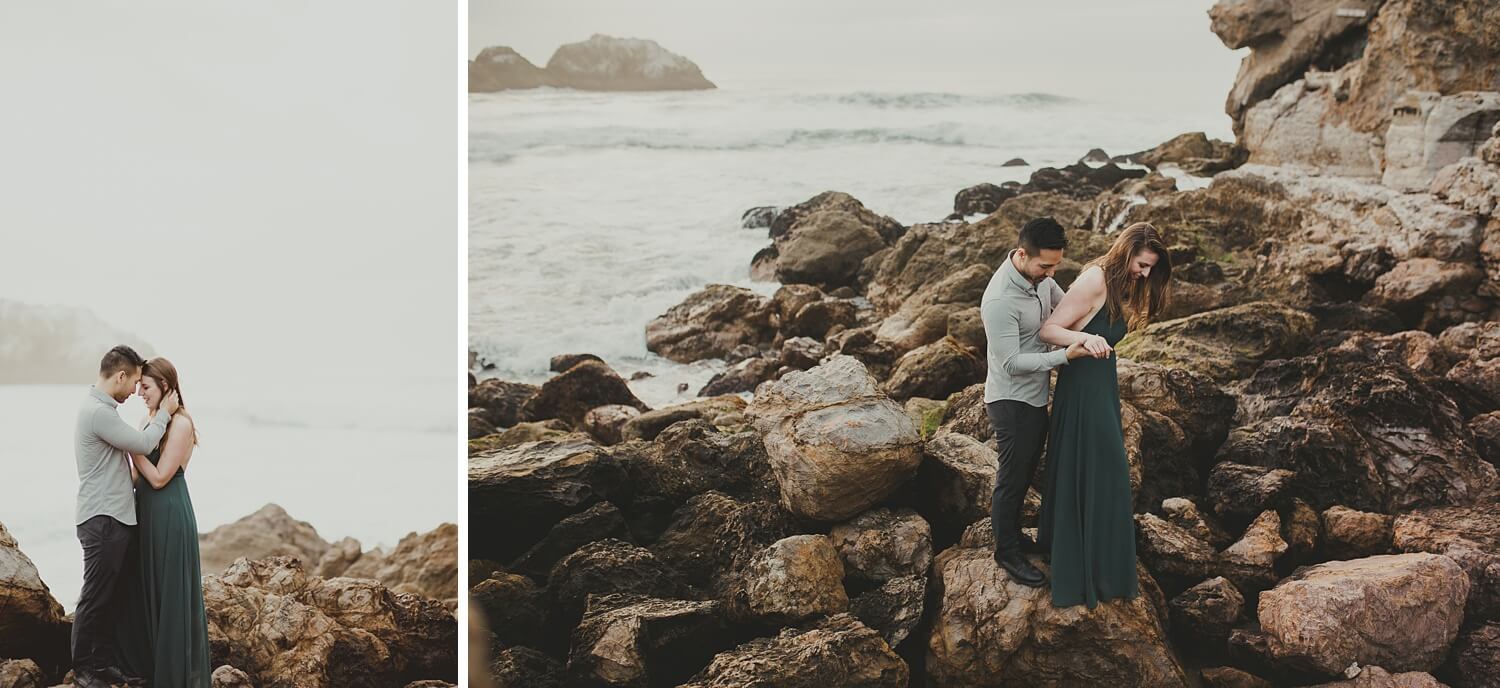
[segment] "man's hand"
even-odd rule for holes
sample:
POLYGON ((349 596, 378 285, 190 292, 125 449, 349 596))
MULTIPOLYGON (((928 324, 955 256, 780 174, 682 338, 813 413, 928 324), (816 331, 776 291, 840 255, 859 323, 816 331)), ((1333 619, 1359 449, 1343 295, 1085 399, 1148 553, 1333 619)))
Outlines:
POLYGON ((1087 335, 1082 343, 1085 349, 1092 355, 1097 358, 1105 358, 1109 356, 1112 350, 1104 338, 1098 335, 1087 335))
POLYGON ((1066 358, 1070 361, 1085 357, 1094 356, 1085 347, 1082 342, 1075 342, 1067 347, 1066 352, 1066 358))
POLYGON ((179 398, 179 393, 175 390, 164 397, 160 408, 166 412, 169 416, 175 414, 180 407, 179 398))

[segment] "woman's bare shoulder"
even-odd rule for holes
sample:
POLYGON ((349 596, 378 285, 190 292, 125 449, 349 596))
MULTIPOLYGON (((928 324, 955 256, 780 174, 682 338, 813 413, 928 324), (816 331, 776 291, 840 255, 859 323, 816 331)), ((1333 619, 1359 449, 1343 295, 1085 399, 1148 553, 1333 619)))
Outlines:
POLYGON ((1102 267, 1095 265, 1090 265, 1083 270, 1074 281, 1070 287, 1069 292, 1077 291, 1098 293, 1102 292, 1105 287, 1104 273, 1102 267))

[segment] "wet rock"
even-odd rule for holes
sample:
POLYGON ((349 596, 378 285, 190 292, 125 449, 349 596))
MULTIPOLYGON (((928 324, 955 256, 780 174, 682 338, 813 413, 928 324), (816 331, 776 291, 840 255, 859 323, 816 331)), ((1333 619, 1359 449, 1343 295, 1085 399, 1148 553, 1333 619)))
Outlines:
POLYGON ((628 440, 641 439, 654 441, 663 430, 680 421, 700 418, 710 420, 722 414, 743 411, 746 405, 743 399, 732 395, 723 395, 701 400, 668 406, 645 412, 629 420, 621 430, 622 438, 628 440))
POLYGON ((910 673, 905 663, 890 648, 877 632, 867 627, 848 614, 838 614, 800 627, 783 629, 776 637, 755 639, 720 655, 682 688, 718 688, 731 686, 772 685, 788 688, 903 688, 908 685, 910 673))
POLYGON ((743 502, 718 492, 711 491, 691 498, 673 514, 673 521, 651 548, 666 563, 681 574, 690 585, 726 596, 731 587, 741 580, 743 571, 762 549, 796 532, 791 518, 778 504, 764 501, 743 502))
POLYGON ((1374 664, 1400 671, 1430 671, 1439 665, 1458 631, 1470 585, 1461 568, 1445 556, 1429 554, 1378 555, 1359 560, 1331 562, 1303 569, 1259 596, 1259 618, 1273 656, 1284 662, 1331 675, 1342 671, 1352 663, 1374 664))
POLYGON ((540 391, 539 386, 495 379, 488 379, 479 382, 469 390, 468 406, 472 409, 480 409, 490 424, 502 428, 514 425, 522 419, 521 411, 527 402, 540 391))
POLYGON ((1242 523, 1268 509, 1281 506, 1286 492, 1297 474, 1293 471, 1238 464, 1225 461, 1215 465, 1209 475, 1208 493, 1216 514, 1237 519, 1242 523))
POLYGON ((1189 646, 1206 653, 1221 653, 1225 651, 1230 633, 1243 617, 1245 610, 1245 599, 1236 587, 1226 578, 1219 576, 1200 582, 1170 600, 1171 633, 1189 646))
POLYGON ((537 422, 521 422, 503 431, 476 439, 471 439, 468 444, 468 453, 470 457, 480 454, 532 442, 548 440, 561 441, 568 439, 591 439, 588 435, 573 431, 566 421, 555 419, 537 422))
POLYGON ((782 365, 778 358, 757 356, 745 359, 714 375, 697 394, 701 397, 713 397, 754 391, 762 382, 776 378, 776 372, 782 365))
POLYGON ((650 443, 634 443, 620 447, 620 454, 638 497, 659 498, 675 506, 696 495, 713 490, 748 499, 775 500, 779 494, 763 444, 753 432, 724 433, 703 419, 691 419, 675 423, 664 430, 650 443))
POLYGON ((887 496, 915 473, 922 456, 920 435, 901 407, 880 392, 862 364, 850 356, 836 356, 807 372, 794 372, 761 387, 747 411, 762 437, 780 487, 783 502, 792 512, 818 520, 842 520, 863 511, 887 496))
POLYGON ((582 427, 585 415, 594 408, 616 404, 630 406, 642 411, 649 408, 634 395, 627 382, 601 361, 584 360, 544 383, 538 393, 527 402, 521 411, 526 421, 535 421, 553 418, 564 420, 574 427, 582 427))
POLYGON ((591 542, 608 539, 628 540, 630 536, 625 521, 617 507, 609 502, 599 502, 582 512, 564 518, 551 528, 545 537, 517 559, 511 567, 517 572, 544 580, 556 563, 582 546, 591 542))
POLYGON ((993 439, 993 428, 989 420, 985 405, 983 401, 984 383, 977 383, 949 396, 947 403, 947 408, 940 426, 941 430, 966 435, 982 442, 993 439))
POLYGON ((978 185, 961 190, 955 195, 953 215, 960 218, 978 214, 990 214, 999 208, 1000 204, 1017 194, 1017 190, 1013 188, 1008 188, 989 183, 983 183, 978 185))
POLYGON ((496 433, 498 429, 487 419, 488 413, 485 409, 469 409, 468 414, 468 438, 473 439, 496 433))
POLYGON ((569 685, 564 667, 561 663, 545 654, 532 648, 519 646, 502 649, 490 665, 496 688, 564 688, 569 685))
POLYGON ((782 364, 798 370, 807 370, 819 364, 824 353, 824 344, 810 337, 791 337, 783 342, 780 358, 782 364))
POLYGON ((748 289, 720 284, 710 284, 650 322, 646 327, 647 349, 682 364, 708 358, 723 358, 738 345, 747 344, 760 348, 767 348, 776 335, 772 320, 774 308, 770 300, 748 289))
POLYGON ((1259 677, 1234 667, 1213 667, 1202 669, 1201 674, 1203 684, 1209 688, 1274 688, 1274 684, 1259 677))
POLYGON ((775 275, 778 282, 820 285, 829 288, 853 285, 863 259, 886 247, 903 233, 901 226, 890 218, 873 213, 856 199, 842 192, 826 192, 781 213, 772 225, 771 233, 776 245, 775 275))
POLYGON ((566 557, 555 566, 548 579, 547 588, 554 605, 550 620, 553 628, 570 629, 580 620, 590 596, 624 593, 672 599, 686 592, 676 575, 652 552, 623 541, 610 539, 589 543, 566 557))
POLYGON ((537 643, 546 624, 548 612, 546 591, 524 576, 508 573, 498 572, 472 586, 469 592, 469 599, 484 616, 489 630, 502 646, 509 646, 537 643))
MULTIPOLYGON (((64 617, 63 609, 50 592, 33 563, 20 549, 17 542, 4 526, 0 523, 0 658, 27 658, 34 660, 33 667, 46 667, 48 672, 63 668, 70 660, 69 632, 70 624, 64 617)), ((28 675, 21 665, 7 663, 8 670, 18 677, 28 675)))
POLYGON ((558 442, 548 441, 529 443, 472 456, 469 460, 469 510, 471 528, 469 538, 471 556, 511 561, 535 544, 559 521, 569 515, 580 512, 601 501, 627 502, 631 490, 625 469, 615 455, 589 440, 572 439, 558 442))
POLYGON ((741 219, 742 227, 748 229, 769 228, 780 210, 775 206, 759 206, 748 209, 744 212, 741 219))
POLYGON ((570 369, 579 363, 590 360, 604 363, 603 359, 594 354, 586 353, 578 353, 574 354, 563 354, 552 356, 549 360, 549 370, 553 372, 564 372, 570 369))
POLYGON ((1160 581, 1172 581, 1189 585, 1208 576, 1216 561, 1216 553, 1213 547, 1184 530, 1151 513, 1135 514, 1137 551, 1143 565, 1160 581))
POLYGON ((923 615, 926 590, 925 570, 923 577, 901 577, 888 580, 878 587, 859 594, 850 600, 849 613, 866 625, 878 631, 889 646, 898 647, 910 636, 920 623, 923 615))
POLYGON ((894 510, 882 507, 863 513, 848 522, 833 526, 828 537, 843 562, 845 575, 852 579, 868 583, 881 584, 896 578, 907 577, 925 578, 932 561, 932 539, 930 527, 917 513, 909 509, 894 510))
POLYGON ((657 599, 628 595, 591 596, 582 621, 573 633, 568 665, 568 673, 580 685, 616 686, 679 685, 707 664, 714 655, 732 645, 731 636, 720 617, 718 603, 657 599))

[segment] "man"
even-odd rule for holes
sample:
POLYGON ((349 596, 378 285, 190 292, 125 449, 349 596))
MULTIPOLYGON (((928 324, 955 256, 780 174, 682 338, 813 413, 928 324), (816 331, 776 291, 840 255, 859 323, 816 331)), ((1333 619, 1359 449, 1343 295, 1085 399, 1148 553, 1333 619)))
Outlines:
POLYGON ((102 357, 97 383, 91 386, 78 412, 75 434, 75 455, 80 480, 77 496, 76 531, 84 552, 84 580, 75 611, 71 642, 75 681, 77 688, 105 688, 113 684, 140 684, 143 680, 125 675, 116 665, 112 639, 113 595, 136 522, 135 504, 130 465, 130 453, 147 454, 160 442, 170 417, 179 406, 176 392, 167 396, 145 430, 136 430, 121 420, 116 407, 138 391, 144 360, 129 346, 117 346, 102 357))
POLYGON ((1065 253, 1066 237, 1063 227, 1048 216, 1027 221, 1019 233, 1019 247, 1011 251, 992 277, 982 297, 981 314, 987 340, 987 377, 983 399, 998 443, 999 458, 991 509, 996 561, 1016 582, 1037 588, 1045 582, 1044 575, 1023 556, 1024 552, 1040 552, 1038 545, 1020 532, 1019 521, 1022 502, 1042 451, 1048 427, 1047 408, 1051 370, 1079 357, 1094 355, 1089 347, 1104 344, 1102 338, 1056 350, 1037 339, 1041 327, 1065 294, 1052 278, 1065 253))

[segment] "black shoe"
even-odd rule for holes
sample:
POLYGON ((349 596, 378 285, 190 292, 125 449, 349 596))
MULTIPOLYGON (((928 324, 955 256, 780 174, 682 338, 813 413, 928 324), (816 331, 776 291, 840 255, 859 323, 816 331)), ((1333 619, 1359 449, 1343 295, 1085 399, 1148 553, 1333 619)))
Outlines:
POLYGON ((997 551, 994 555, 994 560, 1009 576, 1013 581, 1029 587, 1041 587, 1045 582, 1045 575, 1018 552, 1009 550, 1003 553, 997 551))
POLYGON ((1019 541, 1019 549, 1022 553, 1031 554, 1050 554, 1050 548, 1038 543, 1029 536, 1023 532, 1019 534, 1018 543, 1019 541))
POLYGON ((125 673, 119 668, 114 666, 110 666, 99 670, 93 673, 112 684, 129 686, 134 687, 143 686, 147 683, 144 678, 131 676, 125 673))

